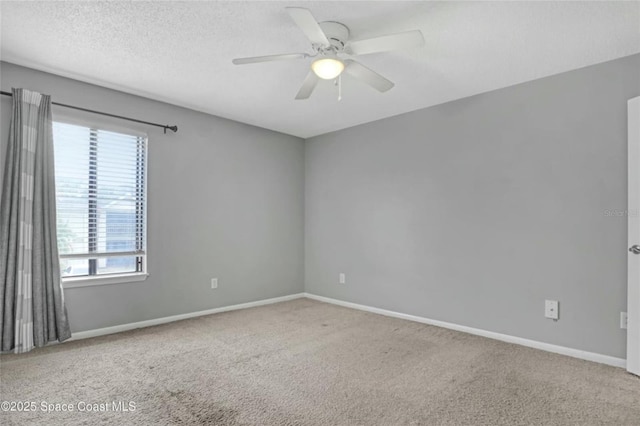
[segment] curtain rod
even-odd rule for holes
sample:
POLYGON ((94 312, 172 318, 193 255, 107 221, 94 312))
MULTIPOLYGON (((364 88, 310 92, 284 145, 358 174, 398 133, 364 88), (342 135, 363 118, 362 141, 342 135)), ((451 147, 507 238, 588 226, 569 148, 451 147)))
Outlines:
MULTIPOLYGON (((77 110, 107 116, 130 121, 163 128, 166 135, 167 129, 172 130, 174 133, 178 131, 177 125, 172 126, 159 124, 145 121, 123 116, 102 112, 61 103, 53 102, 52 101, 52 105, 54 105, 77 110)), ((1 91, 0 92, 1 95, 9 96, 13 96, 11 92, 1 91)))

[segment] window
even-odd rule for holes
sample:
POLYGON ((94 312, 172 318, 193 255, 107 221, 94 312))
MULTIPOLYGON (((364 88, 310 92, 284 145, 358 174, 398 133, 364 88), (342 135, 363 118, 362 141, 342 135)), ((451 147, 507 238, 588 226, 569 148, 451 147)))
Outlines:
POLYGON ((62 275, 65 282, 136 274, 146 274, 146 138, 64 123, 55 122, 53 126, 58 240, 62 275))

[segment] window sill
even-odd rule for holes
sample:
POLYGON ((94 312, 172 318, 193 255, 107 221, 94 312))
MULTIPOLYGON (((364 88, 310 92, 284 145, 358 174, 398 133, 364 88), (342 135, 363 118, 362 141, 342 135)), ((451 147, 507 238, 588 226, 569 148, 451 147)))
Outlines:
POLYGON ((63 288, 71 288, 104 285, 116 284, 142 281, 146 280, 149 274, 147 273, 133 273, 129 274, 124 274, 104 276, 88 277, 84 277, 62 278, 63 288))

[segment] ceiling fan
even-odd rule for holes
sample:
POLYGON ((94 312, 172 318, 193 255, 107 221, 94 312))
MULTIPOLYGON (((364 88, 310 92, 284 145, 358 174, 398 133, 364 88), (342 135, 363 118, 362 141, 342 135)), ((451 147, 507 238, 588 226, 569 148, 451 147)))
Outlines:
POLYGON ((352 56, 420 46, 424 44, 424 38, 420 31, 416 30, 359 40, 350 40, 349 28, 340 22, 328 21, 318 23, 308 9, 296 7, 286 7, 287 12, 311 42, 314 54, 300 53, 293 53, 233 59, 233 63, 237 65, 283 60, 315 58, 311 64, 311 68, 296 96, 295 100, 308 99, 312 93, 320 79, 331 80, 335 79, 340 91, 341 87, 341 76, 343 72, 364 82, 381 92, 386 92, 393 87, 394 83, 358 62, 347 57, 352 56))

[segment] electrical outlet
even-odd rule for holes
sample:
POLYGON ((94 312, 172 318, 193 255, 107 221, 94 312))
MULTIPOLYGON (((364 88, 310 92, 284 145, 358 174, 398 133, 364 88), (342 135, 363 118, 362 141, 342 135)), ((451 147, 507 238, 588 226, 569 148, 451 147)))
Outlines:
POLYGON ((218 279, 216 278, 212 278, 211 281, 211 289, 217 289, 218 287, 218 279))
POLYGON ((554 300, 545 300, 545 317, 551 319, 558 320, 559 316, 559 302, 554 300))
POLYGON ((628 320, 628 316, 627 312, 621 312, 620 315, 620 328, 623 329, 627 329, 628 320))
POLYGON ((341 284, 345 284, 346 282, 346 275, 344 273, 340 273, 339 276, 339 283, 341 284))

